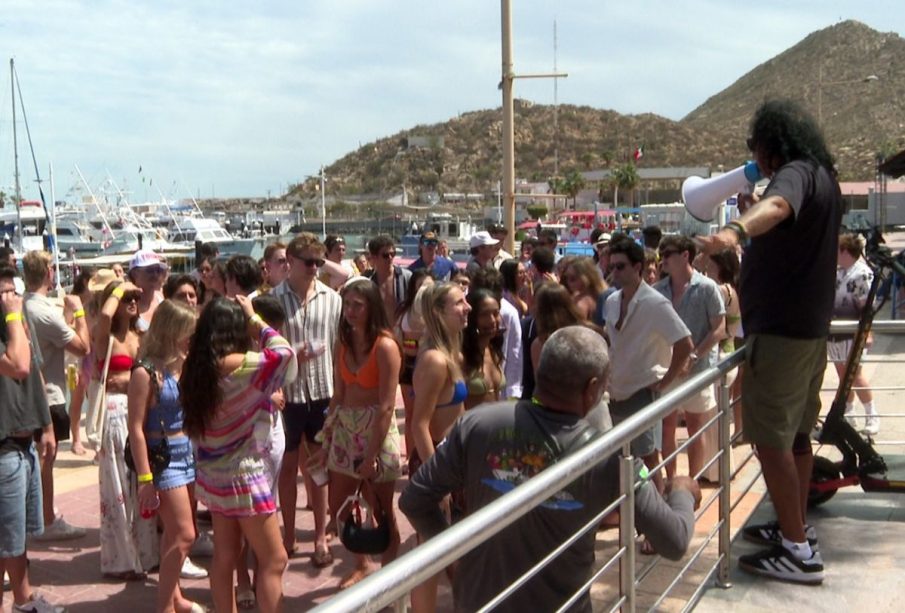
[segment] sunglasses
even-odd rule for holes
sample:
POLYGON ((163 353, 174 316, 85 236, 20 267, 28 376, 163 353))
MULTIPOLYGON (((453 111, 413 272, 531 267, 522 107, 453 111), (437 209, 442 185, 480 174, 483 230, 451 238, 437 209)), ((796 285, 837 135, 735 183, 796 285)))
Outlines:
POLYGON ((628 267, 630 263, 623 262, 619 262, 610 265, 610 270, 621 271, 628 267))
POLYGON ((422 245, 430 247, 435 247, 439 244, 437 240, 426 240, 422 242, 422 245))
POLYGON ((307 266, 313 266, 320 267, 324 265, 325 261, 323 258, 296 258, 307 266))
POLYGON ((120 301, 121 303, 138 302, 139 300, 139 294, 132 292, 124 294, 120 301))
POLYGON ((395 258, 396 256, 396 252, 394 251, 392 252, 387 252, 380 254, 380 258, 381 257, 386 260, 391 260, 395 258))

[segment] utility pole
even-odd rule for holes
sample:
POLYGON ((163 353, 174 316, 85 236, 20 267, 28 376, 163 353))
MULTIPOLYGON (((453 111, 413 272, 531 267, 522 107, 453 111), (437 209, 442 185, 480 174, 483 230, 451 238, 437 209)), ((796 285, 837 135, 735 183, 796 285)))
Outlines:
POLYGON ((20 254, 24 252, 23 247, 23 232, 21 216, 21 201, 22 201, 20 180, 18 164, 18 154, 16 124, 15 76, 14 65, 14 59, 10 58, 11 88, 12 127, 14 146, 14 166, 15 188, 15 203, 17 218, 17 232, 16 243, 20 254))

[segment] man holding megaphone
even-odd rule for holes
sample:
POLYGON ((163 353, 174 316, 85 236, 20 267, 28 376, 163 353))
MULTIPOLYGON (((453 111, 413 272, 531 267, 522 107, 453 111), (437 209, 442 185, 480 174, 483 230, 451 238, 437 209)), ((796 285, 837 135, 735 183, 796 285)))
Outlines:
POLYGON ((771 180, 762 197, 740 196, 741 217, 724 225, 716 234, 698 239, 703 251, 709 253, 744 245, 739 295, 746 340, 746 361, 742 384, 744 436, 756 446, 766 483, 779 521, 744 529, 744 538, 770 546, 768 550, 740 557, 740 567, 749 572, 786 581, 815 584, 823 581, 824 571, 815 529, 805 523, 806 502, 813 461, 809 434, 815 425, 820 407, 819 395, 826 363, 826 344, 833 308, 838 241, 843 205, 833 158, 815 121, 798 105, 789 101, 767 101, 754 113, 747 145, 754 155, 760 173, 771 180))

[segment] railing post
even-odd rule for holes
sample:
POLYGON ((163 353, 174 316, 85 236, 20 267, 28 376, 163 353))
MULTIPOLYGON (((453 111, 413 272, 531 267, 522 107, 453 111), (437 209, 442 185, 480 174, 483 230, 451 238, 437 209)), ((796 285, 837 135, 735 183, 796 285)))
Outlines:
POLYGON ((625 499, 620 508, 620 547, 624 549, 624 554, 620 560, 620 596, 625 599, 622 609, 623 613, 634 613, 635 609, 635 523, 634 519, 635 501, 635 488, 634 459, 631 454, 630 446, 627 442, 623 447, 623 456, 620 463, 620 496, 625 494, 625 499))
POLYGON ((730 537, 731 493, 731 443, 729 417, 732 410, 730 398, 730 393, 726 375, 723 375, 720 380, 718 398, 719 418, 718 422, 719 430, 719 447, 722 452, 719 462, 719 479, 721 487, 719 497, 719 518, 720 524, 718 536, 718 547, 720 558, 716 584, 724 589, 732 586, 729 580, 731 547, 730 537))

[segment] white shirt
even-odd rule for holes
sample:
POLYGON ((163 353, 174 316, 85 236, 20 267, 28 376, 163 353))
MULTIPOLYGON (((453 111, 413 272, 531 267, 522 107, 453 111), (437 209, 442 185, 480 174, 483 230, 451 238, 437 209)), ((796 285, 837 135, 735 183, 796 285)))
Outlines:
POLYGON ((628 305, 621 329, 617 330, 616 325, 619 319, 623 290, 618 290, 607 299, 605 307, 607 331, 610 339, 611 374, 609 387, 611 399, 626 400, 639 390, 651 385, 663 377, 667 371, 672 357, 672 345, 685 337, 690 336, 690 332, 673 308, 669 300, 642 281, 628 305))
POLYGON ((505 399, 514 398, 521 398, 522 392, 522 382, 523 366, 521 325, 518 310, 504 298, 500 304, 500 312, 502 323, 505 328, 504 339, 504 375, 506 380, 505 393, 505 399))

